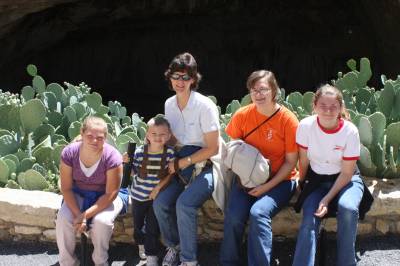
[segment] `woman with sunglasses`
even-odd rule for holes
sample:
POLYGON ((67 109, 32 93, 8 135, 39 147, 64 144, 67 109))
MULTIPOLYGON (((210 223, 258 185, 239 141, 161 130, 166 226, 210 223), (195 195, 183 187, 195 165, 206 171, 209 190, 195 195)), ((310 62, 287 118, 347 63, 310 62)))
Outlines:
POLYGON ((241 139, 254 129, 259 127, 243 141, 257 148, 265 158, 270 160, 272 170, 269 181, 249 190, 243 189, 238 179, 233 181, 224 218, 224 236, 220 252, 220 261, 222 266, 238 266, 246 264, 239 259, 243 256, 240 251, 247 220, 249 220, 248 242, 247 253, 249 266, 270 265, 272 244, 272 229, 271 225, 272 219, 283 207, 287 205, 296 188, 294 177, 296 173, 294 169, 298 158, 298 149, 295 141, 295 137, 298 121, 293 113, 278 103, 279 90, 277 82, 273 73, 265 70, 254 71, 248 78, 247 85, 253 103, 238 110, 233 116, 226 128, 227 134, 233 139, 241 139), (267 122, 262 122, 271 117, 267 122))
POLYGON ((216 105, 209 99, 196 91, 201 78, 197 70, 197 64, 193 56, 187 52, 176 56, 171 62, 165 74, 166 79, 170 88, 176 94, 165 101, 165 116, 170 123, 172 132, 177 142, 178 154, 175 163, 170 163, 169 168, 170 173, 177 173, 176 177, 165 190, 161 191, 155 200, 153 206, 164 242, 167 246, 167 253, 163 260, 162 266, 177 265, 180 256, 181 266, 187 266, 198 265, 197 260, 197 211, 210 196, 214 190, 212 168, 208 163, 203 167, 200 173, 194 174, 194 165, 204 164, 207 160, 218 152, 219 144, 219 114, 216 105))

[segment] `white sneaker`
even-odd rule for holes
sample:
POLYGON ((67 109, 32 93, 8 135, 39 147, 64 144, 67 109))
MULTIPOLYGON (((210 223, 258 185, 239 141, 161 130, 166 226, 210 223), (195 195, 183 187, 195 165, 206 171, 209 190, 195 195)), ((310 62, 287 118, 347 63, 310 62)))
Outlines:
POLYGON ((175 266, 177 265, 179 260, 178 256, 179 252, 177 248, 169 247, 167 247, 167 252, 163 260, 162 265, 163 266, 175 266))
POLYGON ((145 260, 141 260, 135 265, 138 266, 145 266, 147 261, 145 260))
POLYGON ((158 257, 156 256, 147 256, 147 261, 146 266, 158 266, 158 257))
POLYGON ((141 260, 145 260, 146 258, 145 250, 144 245, 138 245, 138 254, 141 260))

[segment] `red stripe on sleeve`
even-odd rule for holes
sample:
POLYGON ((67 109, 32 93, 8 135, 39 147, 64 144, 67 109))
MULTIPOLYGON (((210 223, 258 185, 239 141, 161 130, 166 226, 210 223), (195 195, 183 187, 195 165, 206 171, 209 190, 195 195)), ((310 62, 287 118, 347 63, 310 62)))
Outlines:
POLYGON ((342 159, 348 161, 353 160, 357 160, 361 157, 358 156, 354 156, 356 157, 342 157, 342 159))
POLYGON ((307 150, 309 148, 298 143, 297 144, 298 146, 303 149, 307 150))

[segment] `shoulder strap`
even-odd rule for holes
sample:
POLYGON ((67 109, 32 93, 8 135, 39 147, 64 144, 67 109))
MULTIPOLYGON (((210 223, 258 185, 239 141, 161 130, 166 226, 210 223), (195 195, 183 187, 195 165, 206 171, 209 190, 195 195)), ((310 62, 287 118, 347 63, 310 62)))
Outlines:
POLYGON ((143 148, 143 158, 140 170, 140 174, 139 175, 142 179, 146 178, 147 174, 148 155, 148 146, 146 143, 143 148))
POLYGON ((272 115, 267 118, 261 123, 248 133, 243 137, 243 141, 244 140, 255 131, 261 126, 264 124, 273 117, 275 116, 275 114, 279 112, 281 108, 280 106, 272 115))
POLYGON ((159 178, 157 179, 161 179, 165 177, 167 173, 166 172, 165 165, 166 167, 167 151, 168 149, 166 145, 164 145, 163 153, 161 159, 160 165, 160 169, 157 177, 159 178))

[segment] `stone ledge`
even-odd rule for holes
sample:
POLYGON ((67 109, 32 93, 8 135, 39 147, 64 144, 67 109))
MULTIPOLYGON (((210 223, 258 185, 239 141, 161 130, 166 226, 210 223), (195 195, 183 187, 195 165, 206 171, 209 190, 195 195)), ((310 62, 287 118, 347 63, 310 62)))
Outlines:
MULTIPOLYGON (((9 238, 21 240, 55 241, 55 220, 57 211, 61 204, 62 196, 53 193, 36 191, 29 191, 0 188, 0 240, 9 238)), ((365 220, 359 222, 358 235, 376 235, 390 233, 400 234, 400 180, 377 180, 373 178, 366 178, 365 180, 374 197, 375 201, 365 220)), ((198 236, 200 241, 219 241, 223 236, 223 215, 212 200, 208 200, 199 211, 198 228, 198 236)), ((273 230, 275 235, 281 235, 287 237, 295 237, 301 220, 301 215, 296 213, 290 208, 286 208, 275 217, 273 223, 273 230)), ((133 225, 131 213, 119 216, 115 223, 115 227, 112 242, 132 243, 133 225)), ((328 219, 325 223, 326 230, 330 232, 336 231, 336 219, 328 219)))

